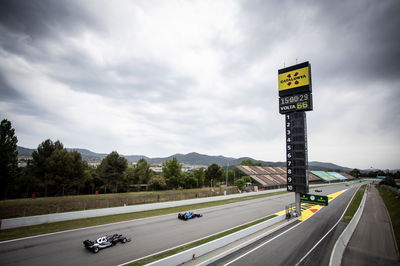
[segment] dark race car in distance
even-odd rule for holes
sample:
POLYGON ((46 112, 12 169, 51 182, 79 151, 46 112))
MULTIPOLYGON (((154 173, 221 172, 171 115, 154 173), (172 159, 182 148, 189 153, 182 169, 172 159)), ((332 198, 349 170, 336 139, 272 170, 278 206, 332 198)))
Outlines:
POLYGON ((130 239, 119 234, 116 234, 112 235, 107 235, 99 238, 95 241, 93 241, 87 240, 83 241, 84 247, 90 250, 94 253, 96 253, 101 249, 116 245, 118 242, 125 243, 130 241, 130 239))
POLYGON ((182 213, 178 213, 178 219, 187 220, 192 219, 198 217, 202 217, 202 214, 196 214, 193 212, 186 212, 182 213))
POLYGON ((322 189, 315 189, 315 192, 322 192, 322 189))

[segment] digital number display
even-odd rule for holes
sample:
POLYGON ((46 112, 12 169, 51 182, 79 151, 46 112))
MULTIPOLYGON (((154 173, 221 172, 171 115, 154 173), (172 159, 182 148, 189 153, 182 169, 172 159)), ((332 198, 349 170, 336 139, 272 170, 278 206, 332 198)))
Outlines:
POLYGON ((308 175, 307 171, 308 167, 307 150, 306 123, 306 116, 305 112, 294 112, 285 115, 286 141, 286 148, 287 170, 286 174, 287 176, 287 191, 294 192, 308 193, 308 175))
POLYGON ((279 113, 284 114, 297 111, 309 111, 313 109, 312 100, 312 94, 310 93, 301 93, 303 94, 292 95, 281 97, 279 99, 279 113))
POLYGON ((310 95, 310 93, 306 93, 302 94, 294 95, 282 97, 280 98, 280 102, 282 105, 285 104, 290 104, 297 103, 303 101, 307 101, 309 99, 310 95))
POLYGON ((291 192, 295 192, 295 188, 293 185, 295 180, 292 174, 293 167, 292 148, 291 150, 292 140, 291 142, 292 136, 292 121, 291 117, 288 113, 285 117, 286 117, 285 121, 286 127, 286 149, 287 169, 287 191, 291 192))

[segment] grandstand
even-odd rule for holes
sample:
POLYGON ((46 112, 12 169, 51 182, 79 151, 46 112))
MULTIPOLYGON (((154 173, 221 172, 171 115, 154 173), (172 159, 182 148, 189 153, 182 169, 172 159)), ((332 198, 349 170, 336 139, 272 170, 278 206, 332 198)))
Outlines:
POLYGON ((335 172, 328 172, 328 174, 338 179, 339 180, 346 180, 349 179, 345 177, 339 173, 335 172))
MULTIPOLYGON (((254 166, 249 166, 237 165, 236 167, 243 175, 250 176, 257 185, 262 188, 270 188, 268 189, 276 188, 285 187, 287 183, 286 176, 286 167, 276 167, 254 166)), ((319 182, 322 180, 310 172, 309 175, 309 182, 319 182)))
POLYGON ((340 174, 348 179, 351 179, 352 180, 356 178, 354 177, 349 174, 342 172, 340 172, 340 174))
MULTIPOLYGON (((236 168, 244 175, 248 176, 252 178, 253 184, 258 186, 261 188, 270 189, 286 187, 287 182, 286 177, 286 167, 277 167, 255 166, 249 166, 237 165, 236 168)), ((324 171, 309 171, 309 183, 313 183, 340 182, 351 179, 355 179, 353 177, 345 173, 330 172, 324 171)))
POLYGON ((313 174, 317 176, 323 180, 327 182, 334 182, 343 181, 351 179, 353 179, 355 178, 345 173, 330 172, 322 171, 311 171, 313 174))
POLYGON ((335 177, 331 175, 327 172, 323 171, 312 171, 310 172, 317 176, 324 181, 329 182, 336 181, 339 180, 335 177))

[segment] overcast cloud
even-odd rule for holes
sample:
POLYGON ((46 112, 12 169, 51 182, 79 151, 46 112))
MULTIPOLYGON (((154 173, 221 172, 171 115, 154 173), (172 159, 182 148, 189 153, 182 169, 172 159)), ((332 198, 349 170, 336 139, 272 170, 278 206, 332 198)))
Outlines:
POLYGON ((59 140, 67 147, 77 147, 105 153, 115 150, 122 154, 131 154, 158 157, 190 152, 233 157, 248 156, 260 160, 285 161, 284 118, 278 111, 277 71, 281 68, 308 60, 312 66, 314 111, 307 113, 309 148, 309 160, 330 162, 350 167, 393 169, 400 169, 400 34, 400 0, 307 1, 121 1, 102 1, 0 0, 0 119, 7 118, 13 123, 20 146, 35 148, 46 139, 59 140))

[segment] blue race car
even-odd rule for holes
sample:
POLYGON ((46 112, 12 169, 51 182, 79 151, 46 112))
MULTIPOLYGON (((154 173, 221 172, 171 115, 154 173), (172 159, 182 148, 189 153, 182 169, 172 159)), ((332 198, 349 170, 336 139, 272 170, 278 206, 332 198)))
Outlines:
POLYGON ((198 217, 202 217, 202 214, 196 214, 193 212, 187 212, 183 213, 178 213, 178 219, 187 220, 192 219, 198 217))

